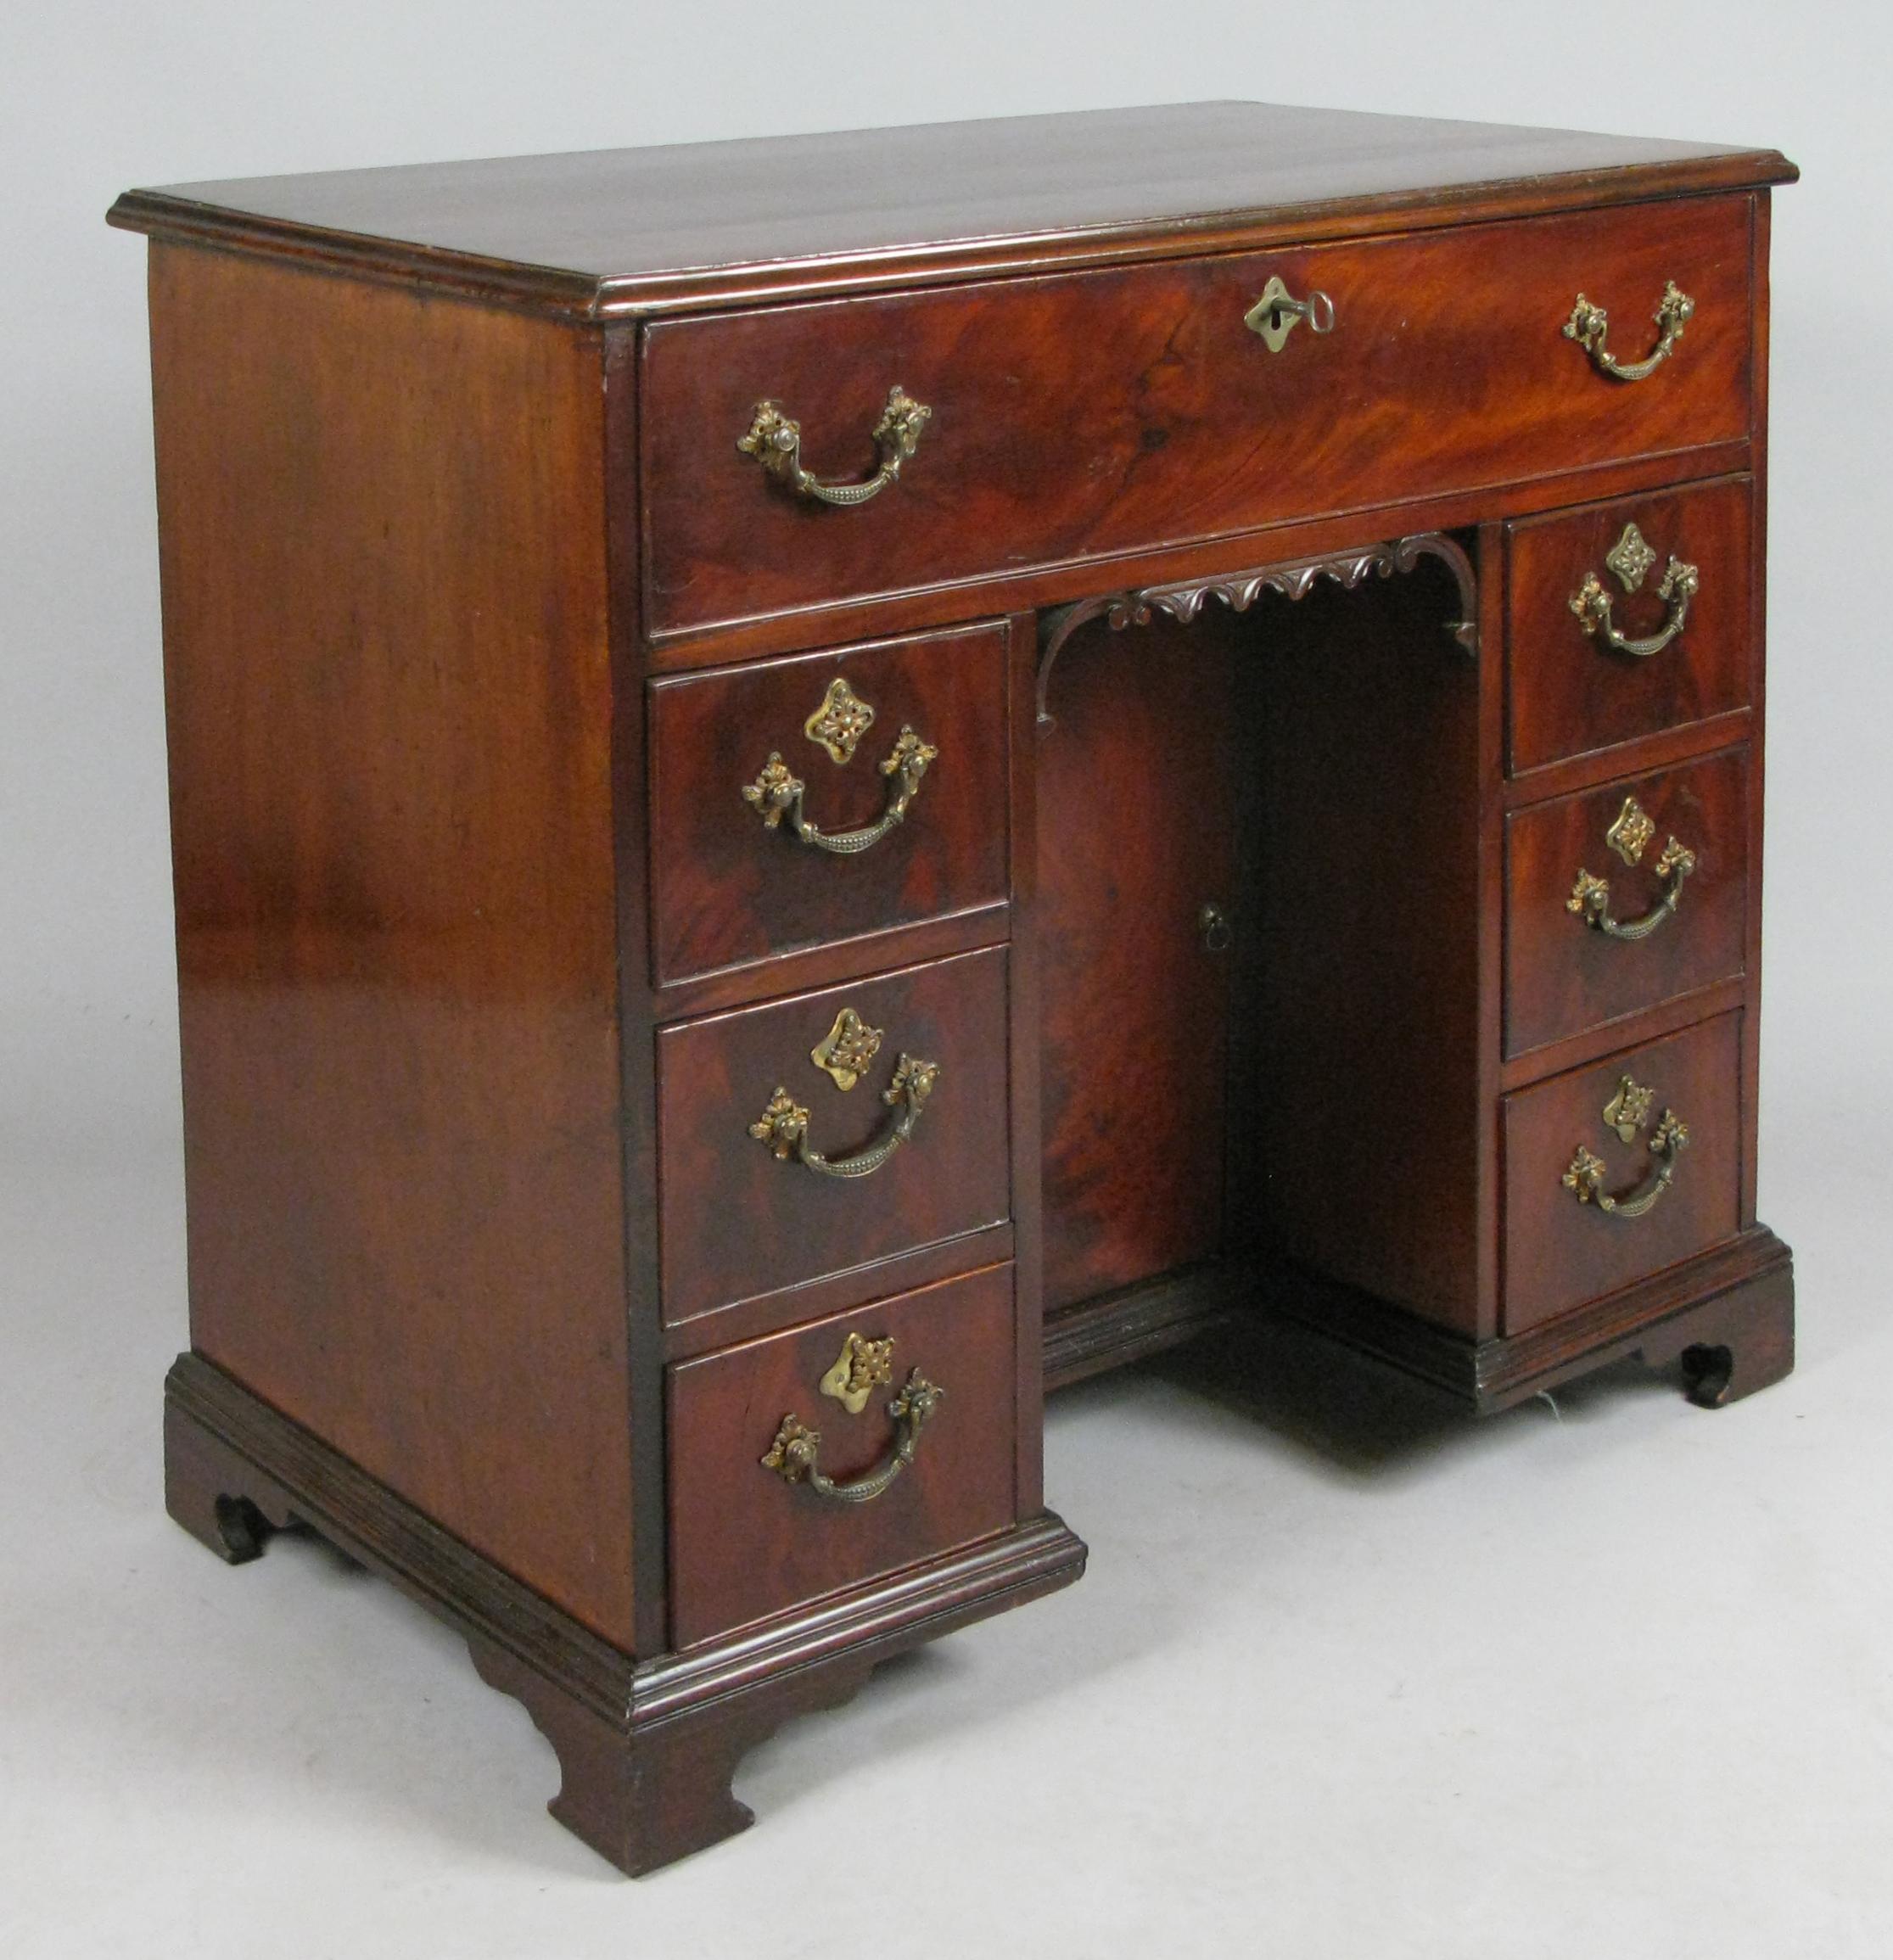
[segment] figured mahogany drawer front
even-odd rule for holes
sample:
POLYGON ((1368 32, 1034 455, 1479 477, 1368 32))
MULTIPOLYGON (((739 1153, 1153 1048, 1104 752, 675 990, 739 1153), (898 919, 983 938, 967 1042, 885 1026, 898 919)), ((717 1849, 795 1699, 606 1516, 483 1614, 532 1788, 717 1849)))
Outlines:
POLYGON ((1750 201, 1738 196, 1574 214, 1437 232, 662 322, 647 331, 641 397, 647 630, 658 633, 1235 532, 1272 522, 1514 481, 1573 468, 1746 436, 1750 417, 1750 201), (1682 336, 1645 378, 1617 379, 1565 328, 1581 293, 1610 313, 1602 351, 1630 363, 1659 341, 1653 316, 1670 282, 1694 305, 1682 336), (1315 308, 1274 350, 1245 320, 1274 282, 1315 308), (873 494, 840 508, 820 500, 832 484, 873 494), (762 403, 776 405, 746 452, 762 403))
POLYGON ((1514 1056, 1742 973, 1746 938, 1748 751, 1745 746, 1690 764, 1517 810, 1507 825, 1506 1053, 1514 1056))
POLYGON ((1739 1013, 1731 1013, 1514 1094, 1504 1101, 1504 1333, 1512 1336, 1627 1285, 1733 1236, 1739 1229, 1740 1167, 1739 1013))
POLYGON ((1017 1392, 1012 1266, 995 1266, 679 1365, 668 1382, 672 1636, 679 1648, 986 1537, 1013 1523, 1017 1392))
POLYGON ((1003 626, 987 625, 854 647, 655 684, 651 693, 654 978, 661 984, 816 943, 854 936, 1005 899, 1007 889, 1006 639, 1003 626))
POLYGON ((1509 544, 1509 748, 1513 773, 1746 706, 1750 699, 1752 481, 1739 478, 1669 493, 1593 506, 1511 525, 1509 544))
POLYGON ((1005 950, 1000 947, 664 1029, 658 1034, 661 1252, 664 1319, 673 1323, 1003 1221, 1010 1215, 1005 950))

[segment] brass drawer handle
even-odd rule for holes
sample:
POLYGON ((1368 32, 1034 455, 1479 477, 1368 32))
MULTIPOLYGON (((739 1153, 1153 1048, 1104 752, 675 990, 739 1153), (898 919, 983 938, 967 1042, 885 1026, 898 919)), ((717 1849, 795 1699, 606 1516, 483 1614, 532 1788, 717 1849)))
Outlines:
POLYGON ((1244 325, 1261 337, 1271 352, 1281 352, 1296 324, 1305 319, 1312 333, 1323 336, 1331 331, 1335 323, 1335 307, 1330 296, 1323 291, 1313 290, 1306 300, 1295 300, 1280 276, 1270 277, 1262 294, 1245 316, 1244 325))
POLYGON ((1655 634, 1641 639, 1627 636, 1614 624, 1611 598, 1595 573, 1588 574, 1569 604, 1588 637, 1600 637, 1613 652, 1644 658, 1659 653, 1684 630, 1691 599, 1699 592, 1700 581, 1697 568, 1672 556, 1656 593, 1667 607, 1663 627, 1655 634))
POLYGON ((910 398, 898 383, 891 389, 872 436, 880 454, 880 467, 871 477, 854 484, 826 484, 804 468, 800 461, 801 428, 771 400, 757 404, 751 428, 736 445, 740 451, 757 457, 767 473, 797 495, 833 507, 853 507, 871 500, 898 479, 903 462, 912 458, 932 410, 910 398))
MULTIPOLYGON (((1606 1166, 1588 1149, 1580 1145, 1560 1179, 1564 1187, 1572 1191, 1580 1204, 1593 1204, 1601 1212, 1626 1218, 1639 1218, 1652 1210, 1672 1185, 1680 1155, 1689 1141, 1688 1128, 1671 1110, 1666 1107, 1649 1139, 1649 1149, 1656 1162, 1655 1175, 1642 1188, 1625 1196, 1614 1196, 1603 1188, 1606 1166)), ((1629 1074, 1621 1076, 1617 1092, 1604 1111, 1604 1122, 1627 1143, 1647 1122, 1655 1096, 1653 1089, 1638 1085, 1629 1074)))
MULTIPOLYGON (((1637 942, 1653 932, 1677 910, 1684 882, 1696 867, 1696 854, 1672 835, 1651 868, 1666 886, 1662 898, 1649 912, 1634 920, 1619 921, 1610 917, 1609 883, 1581 867, 1565 908, 1569 912, 1583 917, 1587 925, 1616 939, 1637 942)), ((1606 834, 1606 843, 1629 865, 1638 865, 1656 828, 1634 796, 1630 796, 1606 834)))
POLYGON ((748 1127, 748 1134, 766 1145, 780 1161, 793 1157, 811 1170, 832 1178, 853 1179, 867 1176, 881 1168, 911 1136, 937 1080, 939 1065, 901 1053, 890 1087, 882 1094, 883 1101, 900 1112, 881 1140, 850 1157, 832 1158, 813 1149, 809 1140, 809 1110, 793 1100, 784 1086, 778 1086, 760 1118, 748 1127))
POLYGON ((817 1459, 822 1439, 820 1431, 806 1427, 792 1412, 784 1416, 770 1449, 759 1462, 790 1484, 803 1483, 825 1499, 848 1504, 865 1503, 881 1496, 913 1461, 921 1431, 936 1412, 945 1392, 930 1382, 916 1368, 887 1408, 898 1433, 893 1452, 878 1468, 848 1482, 838 1482, 820 1470, 817 1459))
POLYGON ((805 845, 840 855, 858 854, 878 843, 903 821, 928 766, 938 759, 938 750, 919 736, 910 726, 904 726, 890 755, 878 766, 888 781, 887 800, 882 815, 871 825, 850 831, 826 832, 805 817, 804 804, 806 786, 773 750, 754 782, 742 787, 742 798, 759 812, 765 827, 776 831, 787 815, 794 835, 805 845))
POLYGON ((1651 352, 1641 361, 1619 362, 1606 345, 1609 326, 1608 313, 1581 292, 1563 330, 1565 336, 1583 347, 1599 372, 1625 381, 1637 381, 1649 376, 1673 351, 1694 311, 1694 302, 1672 282, 1667 282, 1653 317, 1660 335, 1651 352))

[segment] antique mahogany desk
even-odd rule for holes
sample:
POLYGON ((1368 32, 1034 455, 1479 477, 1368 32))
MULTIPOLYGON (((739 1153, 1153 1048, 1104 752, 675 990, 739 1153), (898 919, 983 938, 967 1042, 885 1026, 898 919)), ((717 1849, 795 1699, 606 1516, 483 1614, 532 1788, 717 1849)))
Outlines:
POLYGON ((842 1698, 888 1653, 1075 1579, 1085 1552, 1041 1496, 1041 1391, 1245 1310, 1289 1313, 1490 1409, 1624 1354, 1682 1360, 1698 1400, 1742 1395, 1791 1365, 1789 1255, 1754 1218, 1768 189, 1795 174, 1775 153, 1223 104, 804 138, 362 171, 129 193, 112 221, 148 232, 188 1187, 191 1344, 166 1384, 168 1503, 184 1526, 232 1560, 292 1520, 330 1536, 462 1629, 484 1677, 526 1702, 563 1762, 555 1813, 625 1871, 647 1870, 748 1823, 728 1784, 740 1752, 790 1712, 842 1698))

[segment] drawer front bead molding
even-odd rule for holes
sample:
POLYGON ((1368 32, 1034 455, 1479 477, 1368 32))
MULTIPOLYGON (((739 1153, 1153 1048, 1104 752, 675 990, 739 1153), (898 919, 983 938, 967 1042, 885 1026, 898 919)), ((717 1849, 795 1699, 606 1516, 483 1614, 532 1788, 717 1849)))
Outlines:
POLYGON ((807 785, 790 770, 778 751, 773 751, 753 782, 742 787, 742 798, 759 813, 765 828, 777 830, 787 815, 792 834, 804 845, 839 855, 856 855, 879 843, 903 821, 928 768, 938 757, 939 751, 904 725, 893 750, 879 766, 882 775, 888 779, 887 799, 882 815, 873 823, 852 831, 826 832, 806 818, 804 807, 807 785))
POLYGON ((1599 372, 1623 381, 1638 381, 1650 376, 1673 351, 1694 312, 1695 302, 1669 281, 1653 316, 1660 336, 1649 355, 1638 362, 1620 362, 1607 348, 1608 313, 1580 292, 1562 333, 1583 348, 1599 372))
POLYGON ((771 400, 758 402, 750 429, 735 445, 740 451, 756 457, 768 474, 802 497, 833 507, 854 507, 870 501, 899 478, 902 464, 914 456, 932 409, 911 399, 898 384, 889 389, 885 407, 871 434, 880 455, 880 466, 871 478, 852 484, 826 484, 804 468, 800 460, 801 426, 771 400))
POLYGON ((883 1092, 882 1100, 900 1112, 886 1134, 877 1141, 849 1158, 832 1158, 814 1149, 809 1141, 809 1111, 790 1098, 787 1088, 778 1085, 761 1117, 748 1127, 748 1134, 766 1145, 780 1161, 793 1158, 816 1173, 831 1178, 848 1179, 865 1177, 880 1169, 912 1135, 939 1073, 938 1065, 901 1053, 891 1085, 883 1092))
POLYGON ((1037 719, 1041 728, 1054 725, 1047 706, 1051 671, 1066 643, 1084 625, 1102 616, 1113 631, 1148 624, 1159 612, 1186 625, 1195 621, 1212 597, 1239 613, 1246 611, 1263 591, 1274 591, 1293 602, 1303 598, 1324 578, 1352 591, 1372 576, 1384 578, 1411 573, 1424 556, 1438 558, 1452 570, 1459 588, 1461 617, 1447 624, 1446 631, 1469 654, 1477 652, 1477 582, 1473 565, 1461 546, 1442 533, 1425 533, 1318 558, 1289 561, 1204 580, 1140 588, 1090 598, 1043 614, 1037 682, 1037 719))
POLYGON ((806 1427, 792 1412, 784 1417, 769 1452, 759 1461, 790 1484, 802 1483, 826 1500, 858 1504, 880 1497, 913 1462, 921 1431, 935 1414, 945 1392, 927 1380, 916 1368, 888 1408, 898 1436, 892 1453, 877 1469, 848 1482, 836 1481, 819 1469, 818 1457, 822 1438, 820 1431, 806 1427))

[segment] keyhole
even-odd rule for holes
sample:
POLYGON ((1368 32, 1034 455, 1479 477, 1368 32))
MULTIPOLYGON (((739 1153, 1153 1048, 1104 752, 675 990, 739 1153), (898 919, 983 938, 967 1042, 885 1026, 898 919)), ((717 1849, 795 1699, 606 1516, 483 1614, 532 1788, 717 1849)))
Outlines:
POLYGON ((1232 943, 1233 932, 1229 916, 1216 904, 1210 902, 1203 904, 1198 915, 1198 926, 1205 949, 1213 955, 1227 951, 1232 943))

